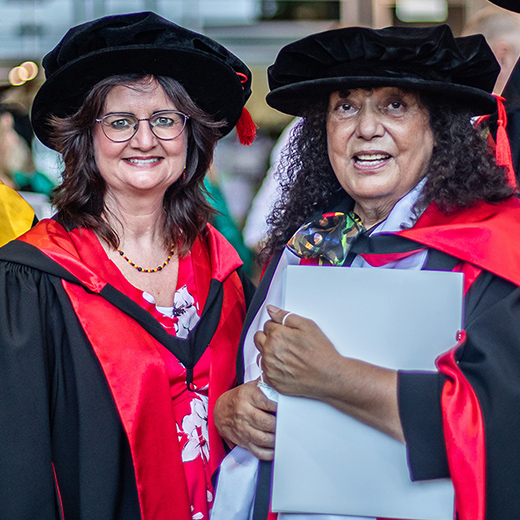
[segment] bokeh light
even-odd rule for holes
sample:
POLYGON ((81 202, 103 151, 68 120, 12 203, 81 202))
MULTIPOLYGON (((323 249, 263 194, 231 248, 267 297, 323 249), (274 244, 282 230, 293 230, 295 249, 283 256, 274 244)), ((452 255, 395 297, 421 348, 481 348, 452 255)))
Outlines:
POLYGON ((9 73, 8 78, 10 83, 14 86, 18 86, 22 85, 28 81, 32 80, 37 76, 38 72, 38 67, 35 62, 30 61, 26 61, 20 65, 12 68, 9 73))

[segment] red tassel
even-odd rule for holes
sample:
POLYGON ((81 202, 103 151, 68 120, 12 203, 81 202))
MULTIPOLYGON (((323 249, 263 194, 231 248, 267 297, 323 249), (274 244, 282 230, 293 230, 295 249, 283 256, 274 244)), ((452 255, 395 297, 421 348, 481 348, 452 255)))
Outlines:
POLYGON ((508 182, 513 188, 517 187, 516 177, 514 171, 511 152, 510 145, 506 130, 507 120, 506 110, 503 103, 505 98, 495 95, 497 101, 498 111, 497 131, 496 140, 496 148, 495 152, 497 165, 502 166, 506 169, 508 182))
POLYGON ((256 136, 256 132, 257 126, 254 122, 248 110, 244 106, 242 112, 240 119, 236 125, 236 132, 239 140, 242 145, 250 145, 254 140, 256 136))

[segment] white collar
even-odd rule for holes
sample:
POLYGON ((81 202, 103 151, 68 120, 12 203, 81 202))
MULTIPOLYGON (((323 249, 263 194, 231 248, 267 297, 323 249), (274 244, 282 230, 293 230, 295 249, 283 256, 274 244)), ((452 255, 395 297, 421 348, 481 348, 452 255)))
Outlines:
POLYGON ((426 182, 426 178, 424 178, 409 192, 396 203, 385 220, 380 223, 371 231, 371 235, 378 233, 391 233, 400 231, 411 228, 419 216, 414 213, 413 208, 419 197, 426 182))

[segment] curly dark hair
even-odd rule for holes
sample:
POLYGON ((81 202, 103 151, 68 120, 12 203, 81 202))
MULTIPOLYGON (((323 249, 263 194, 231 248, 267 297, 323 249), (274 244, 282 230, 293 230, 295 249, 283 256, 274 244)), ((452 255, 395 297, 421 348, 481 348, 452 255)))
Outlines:
MULTIPOLYGON (((488 131, 487 126, 483 124, 476 128, 471 123, 471 114, 463 108, 448 100, 441 100, 432 93, 419 93, 419 102, 429 111, 429 120, 435 143, 426 173, 427 179, 420 198, 414 209, 417 214, 435 200, 442 212, 449 213, 469 207, 480 201, 495 203, 510 197, 515 192, 507 182, 505 169, 496 165, 495 158, 485 137, 488 131)), ((313 104, 293 131, 288 145, 282 155, 278 170, 280 179, 281 195, 267 221, 270 227, 269 236, 260 256, 262 260, 266 260, 282 248, 295 231, 317 211, 327 211, 346 194, 336 178, 328 157, 326 126, 328 96, 313 104)))
POLYGON ((208 201, 203 183, 205 175, 212 161, 215 144, 221 135, 219 130, 225 123, 215 121, 195 104, 181 84, 172 78, 137 74, 110 76, 94 86, 78 111, 69 117, 60 118, 55 116, 50 119, 53 147, 62 154, 65 165, 62 184, 53 192, 52 201, 57 210, 56 219, 66 227, 83 227, 94 231, 116 249, 119 245, 120 238, 109 223, 105 197, 107 186, 96 164, 93 142, 93 130, 96 118, 101 116, 107 95, 114 86, 122 85, 139 90, 142 84, 157 81, 178 109, 190 117, 186 125, 188 140, 185 176, 180 178, 166 190, 163 202, 166 216, 163 229, 164 244, 167 248, 174 242, 180 255, 187 253, 204 228, 208 220, 215 212, 208 201))

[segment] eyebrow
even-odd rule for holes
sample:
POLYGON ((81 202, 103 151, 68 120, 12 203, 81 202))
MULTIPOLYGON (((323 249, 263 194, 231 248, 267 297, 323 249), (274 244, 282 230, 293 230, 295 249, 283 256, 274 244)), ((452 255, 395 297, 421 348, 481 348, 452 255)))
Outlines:
POLYGON ((351 94, 351 90, 342 90, 338 91, 339 98, 346 98, 351 94))
MULTIPOLYGON (((123 112, 116 111, 112 112, 108 112, 103 116, 101 117, 105 117, 109 115, 116 115, 137 117, 137 115, 133 113, 129 112, 123 112)), ((179 112, 179 110, 173 109, 169 109, 164 109, 156 110, 149 116, 152 117, 158 114, 165 112, 179 112)))
POLYGON ((128 112, 120 112, 114 111, 116 112, 108 112, 104 115, 106 116, 111 115, 123 115, 137 117, 135 114, 128 112))

